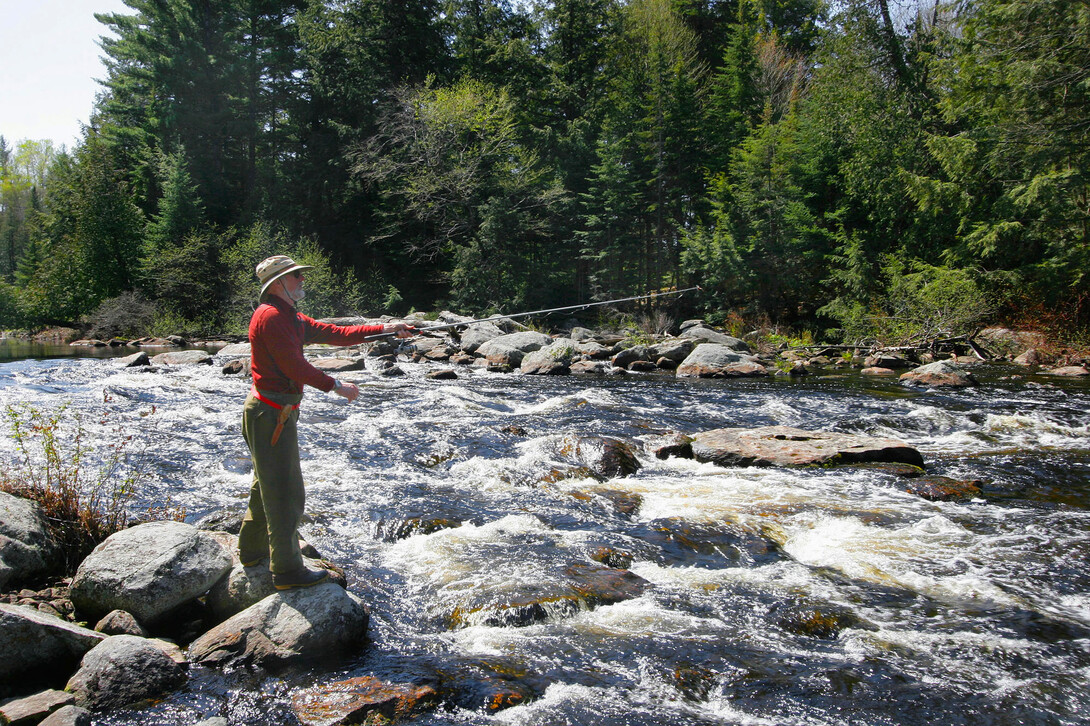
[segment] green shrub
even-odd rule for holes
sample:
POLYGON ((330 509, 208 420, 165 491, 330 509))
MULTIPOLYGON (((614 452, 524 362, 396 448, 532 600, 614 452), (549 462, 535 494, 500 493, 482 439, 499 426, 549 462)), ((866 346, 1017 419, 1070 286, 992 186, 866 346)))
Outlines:
POLYGON ((976 282, 972 271, 931 265, 917 260, 906 261, 890 256, 883 267, 884 291, 867 303, 840 299, 822 308, 820 312, 840 322, 841 336, 846 343, 875 342, 882 345, 919 345, 939 338, 971 335, 994 311, 994 306, 976 282))
MULTIPOLYGON (((132 451, 135 440, 129 426, 122 421, 111 427, 112 440, 98 453, 87 442, 87 432, 80 414, 70 412, 64 407, 49 412, 25 404, 7 406, 6 415, 17 457, 0 474, 0 489, 36 501, 42 508, 48 526, 61 547, 65 570, 70 573, 98 543, 125 526, 128 520, 128 510, 146 473, 142 453, 132 451)), ((102 422, 110 424, 109 414, 104 414, 102 422)))

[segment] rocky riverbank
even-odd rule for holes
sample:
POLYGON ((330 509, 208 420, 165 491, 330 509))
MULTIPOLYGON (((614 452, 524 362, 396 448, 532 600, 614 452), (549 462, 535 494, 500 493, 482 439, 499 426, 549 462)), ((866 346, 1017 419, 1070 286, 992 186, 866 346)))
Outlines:
MULTIPOLYGON (((428 332, 407 342, 385 339, 350 348, 310 347, 307 352, 317 366, 335 374, 367 370, 385 377, 405 374, 398 362, 424 363, 432 368, 427 375, 436 379, 457 379, 459 367, 479 367, 492 372, 549 375, 617 376, 632 373, 666 373, 682 378, 721 378, 806 375, 821 368, 854 369, 868 376, 898 376, 904 385, 923 387, 969 387, 977 384, 971 368, 990 361, 1012 363, 1057 376, 1090 376, 1090 356, 1069 350, 1049 351, 1041 334, 997 328, 985 329, 971 339, 941 340, 925 347, 888 349, 831 345, 788 346, 752 343, 729 335, 698 320, 684 321, 675 336, 590 330, 571 321, 552 334, 526 329, 514 321, 503 319, 469 324, 469 318, 445 311, 431 321, 418 317, 397 318, 421 327, 467 324, 441 331, 428 332)), ((248 375, 249 344, 235 337, 191 342, 177 335, 164 338, 96 340, 82 339, 69 343, 74 346, 108 347, 136 351, 120 359, 122 365, 147 367, 193 364, 211 364, 224 359, 223 373, 248 375)), ((375 324, 396 319, 334 318, 339 324, 375 324)))

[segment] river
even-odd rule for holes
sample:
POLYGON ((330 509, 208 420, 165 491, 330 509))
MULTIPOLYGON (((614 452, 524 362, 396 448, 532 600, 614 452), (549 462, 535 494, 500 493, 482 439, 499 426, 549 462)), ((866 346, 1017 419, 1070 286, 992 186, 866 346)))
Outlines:
MULTIPOLYGON (((299 688, 362 674, 397 682, 449 664, 497 663, 535 685, 538 698, 495 713, 448 704, 412 723, 530 726, 560 724, 1080 724, 1090 718, 1090 384, 996 366, 978 369, 979 389, 920 391, 834 369, 795 379, 681 381, 662 375, 544 378, 461 369, 455 382, 424 379, 425 367, 404 364, 405 378, 348 373, 363 389, 356 404, 313 391, 304 400, 300 428, 309 517, 303 533, 324 555, 345 567, 351 589, 371 605, 371 645, 355 661, 283 674, 192 669, 188 687, 149 708, 96 717, 100 724, 190 724, 218 714, 233 724, 292 724, 291 695, 299 688), (908 493, 890 475, 856 469, 736 469, 641 454, 638 473, 603 481, 566 472, 558 441, 568 434, 601 435, 636 441, 655 432, 777 425, 896 437, 921 450, 930 473, 981 481, 983 495, 967 502, 932 502, 908 493), (604 547, 631 557, 630 570, 651 584, 639 597, 599 607, 558 608, 523 624, 472 616, 477 606, 520 594, 555 591, 564 571, 604 547), (445 518, 462 526, 397 536, 419 518, 445 518)), ((89 441, 104 452, 121 422, 150 465, 139 506, 182 505, 190 522, 212 512, 242 510, 251 474, 238 420, 249 381, 222 375, 218 364, 153 372, 122 368, 107 358, 15 360, 0 365, 0 403, 79 412, 89 441)))

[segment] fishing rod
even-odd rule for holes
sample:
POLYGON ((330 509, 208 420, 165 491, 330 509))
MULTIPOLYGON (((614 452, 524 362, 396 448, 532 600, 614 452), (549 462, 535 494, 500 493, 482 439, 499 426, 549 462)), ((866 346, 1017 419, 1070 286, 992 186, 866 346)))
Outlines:
MULTIPOLYGON (((688 292, 703 290, 699 285, 684 289, 652 293, 644 295, 590 303, 504 315, 499 314, 488 317, 453 323, 429 326, 415 329, 417 334, 449 329, 501 320, 535 316, 542 316, 554 313, 569 311, 582 310, 593 307, 657 298, 663 296, 681 295, 688 292)), ((375 339, 393 336, 397 333, 382 333, 370 336, 366 339, 375 339)))

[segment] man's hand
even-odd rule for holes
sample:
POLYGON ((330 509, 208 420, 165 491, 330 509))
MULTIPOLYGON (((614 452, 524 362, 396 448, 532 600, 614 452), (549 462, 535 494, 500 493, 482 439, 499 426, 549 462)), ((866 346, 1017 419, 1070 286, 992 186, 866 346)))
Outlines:
POLYGON ((384 324, 384 333, 394 333, 399 338, 406 338, 411 337, 417 334, 416 328, 410 325, 403 323, 396 323, 392 324, 384 324))
POLYGON ((345 398, 350 402, 354 401, 359 396, 359 388, 354 384, 340 381, 333 392, 345 398))

